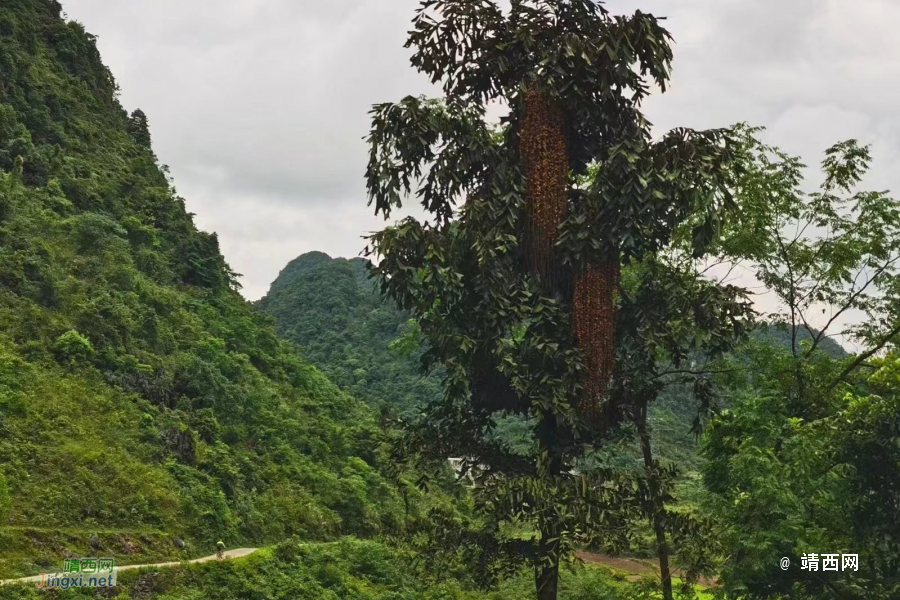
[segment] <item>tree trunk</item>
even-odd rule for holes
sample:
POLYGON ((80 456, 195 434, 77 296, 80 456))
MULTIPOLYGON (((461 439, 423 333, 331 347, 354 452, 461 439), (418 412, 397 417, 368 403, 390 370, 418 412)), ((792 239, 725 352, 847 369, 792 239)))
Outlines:
POLYGON ((665 507, 660 499, 661 490, 659 478, 654 467, 650 435, 647 426, 647 407, 645 403, 639 410, 639 415, 637 424, 645 468, 648 477, 649 485, 651 510, 650 511, 650 523, 655 533, 657 552, 660 568, 660 573, 662 585, 663 600, 673 600, 672 580, 669 562, 669 551, 666 537, 665 520, 665 507))
POLYGON ((538 600, 557 600, 559 569, 559 536, 554 531, 554 527, 548 527, 541 535, 538 553, 538 561, 535 566, 535 581, 538 600))
MULTIPOLYGON (((538 276, 543 292, 549 296, 563 296, 561 270, 555 247, 568 203, 568 173, 569 165, 567 135, 564 110, 555 98, 536 89, 530 89, 524 93, 523 104, 524 112, 520 136, 520 155, 525 176, 527 221, 523 246, 530 271, 538 276)), ((534 566, 537 600, 557 600, 560 551, 559 528, 551 513, 541 521, 534 566)), ((538 443, 549 458, 547 477, 554 478, 560 477, 562 460, 559 448, 556 416, 550 411, 544 411, 538 433, 538 443)))
MULTIPOLYGON (((559 526, 555 519, 555 515, 551 513, 541 519, 539 524, 540 534, 534 566, 537 600, 557 600, 560 553, 560 535, 559 526)), ((562 458, 559 445, 558 434, 558 422, 555 414, 550 411, 544 411, 538 431, 537 439, 542 455, 545 451, 550 462, 547 466, 547 476, 551 478, 560 478, 562 471, 562 458)))

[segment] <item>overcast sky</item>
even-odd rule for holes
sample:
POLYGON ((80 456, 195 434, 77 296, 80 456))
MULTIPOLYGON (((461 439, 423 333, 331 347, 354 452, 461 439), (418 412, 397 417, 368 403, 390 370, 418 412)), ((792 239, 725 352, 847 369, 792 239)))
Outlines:
MULTIPOLYGON (((409 52, 402 47, 418 0, 63 0, 65 12, 99 37, 99 49, 122 89, 121 100, 127 109, 142 108, 149 116, 155 152, 170 169, 200 228, 218 232, 223 253, 242 278, 246 298, 259 299, 287 261, 312 249, 350 258, 365 246, 361 236, 384 225, 367 207, 364 180, 369 109, 373 103, 397 100, 408 94, 434 93, 427 80, 409 67, 409 52)), ((767 139, 816 166, 830 144, 852 137, 873 145, 876 164, 867 184, 878 189, 900 189, 900 38, 893 30, 900 17, 900 1, 888 0, 612 0, 605 5, 614 12, 629 13, 638 8, 664 17, 676 40, 672 90, 645 104, 657 135, 674 126, 717 127, 744 121, 768 127, 767 139)))

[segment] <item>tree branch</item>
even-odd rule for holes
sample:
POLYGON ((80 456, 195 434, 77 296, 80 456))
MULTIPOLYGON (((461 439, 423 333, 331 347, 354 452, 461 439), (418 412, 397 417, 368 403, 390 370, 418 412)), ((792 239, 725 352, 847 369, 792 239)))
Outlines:
POLYGON ((900 333, 900 325, 897 325, 894 329, 889 332, 881 341, 872 348, 862 354, 858 355, 856 359, 845 368, 837 378, 826 388, 826 393, 832 391, 850 374, 867 360, 873 356, 882 349, 895 337, 900 333))
POLYGON ((817 336, 815 336, 813 344, 806 354, 807 357, 815 350, 827 330, 841 314, 852 308, 854 303, 865 290, 873 283, 894 263, 900 260, 900 253, 898 255, 887 261, 876 270, 874 274, 870 277, 861 288, 850 295, 845 303, 828 321, 817 336))

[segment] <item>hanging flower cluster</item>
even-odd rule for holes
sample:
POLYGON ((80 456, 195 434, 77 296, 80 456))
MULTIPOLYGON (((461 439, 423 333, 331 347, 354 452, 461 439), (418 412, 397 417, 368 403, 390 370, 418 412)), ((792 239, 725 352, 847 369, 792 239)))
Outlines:
MULTIPOLYGON (((531 271, 540 276, 545 289, 553 293, 560 283, 560 263, 556 255, 556 244, 567 207, 569 187, 568 177, 569 161, 565 113, 559 103, 546 93, 530 88, 523 96, 524 111, 520 139, 520 154, 526 176, 527 224, 525 245, 531 271)), ((617 256, 601 264, 590 264, 576 276, 573 319, 577 344, 585 367, 584 382, 585 393, 578 408, 587 422, 598 425, 602 422, 602 407, 612 373, 614 350, 615 293, 617 288, 619 267, 617 256)))
POLYGON ((619 277, 618 257, 612 258, 601 264, 588 264, 576 278, 574 300, 574 325, 577 343, 585 369, 583 384, 584 390, 579 409, 583 417, 588 423, 598 426, 603 422, 603 406, 606 400, 613 368, 614 348, 614 328, 616 316, 616 299, 619 277))
POLYGON ((558 279, 559 264, 556 259, 555 246, 559 229, 565 215, 568 191, 568 149, 564 111, 558 102, 545 93, 530 88, 524 95, 524 114, 520 138, 520 154, 526 178, 526 190, 528 221, 525 244, 531 270, 540 276, 546 290, 554 290, 558 279))

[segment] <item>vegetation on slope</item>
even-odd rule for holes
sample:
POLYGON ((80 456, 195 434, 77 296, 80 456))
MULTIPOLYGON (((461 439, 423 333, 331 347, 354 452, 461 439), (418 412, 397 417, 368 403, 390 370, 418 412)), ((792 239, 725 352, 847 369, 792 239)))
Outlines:
POLYGON ((374 406, 386 405, 398 413, 408 413, 433 400, 442 393, 437 377, 423 375, 417 356, 411 356, 391 347, 400 337, 409 334, 408 323, 409 316, 396 309, 393 303, 383 299, 368 276, 367 261, 363 259, 333 259, 321 252, 310 252, 291 261, 281 272, 268 293, 257 305, 261 311, 273 317, 278 335, 297 344, 305 358, 328 375, 329 379, 354 396, 374 406))
MULTIPOLYGON (((263 549, 244 559, 191 565, 172 568, 121 572, 117 577, 116 597, 124 600, 153 597, 162 599, 221 600, 253 598, 293 598, 307 600, 334 600, 348 598, 356 600, 518 600, 526 596, 531 574, 523 574, 508 581, 495 592, 474 591, 463 582, 427 571, 410 554, 379 542, 344 539, 331 544, 311 545, 288 541, 273 548, 263 549)), ((560 600, 595 600, 601 598, 617 598, 623 600, 652 598, 641 594, 641 586, 626 581, 625 576, 592 566, 580 566, 563 572, 560 600)), ((46 595, 30 586, 0 588, 0 600, 39 598, 46 595)), ((59 592, 60 599, 104 597, 102 591, 82 588, 59 592)))
POLYGON ((199 232, 152 151, 146 116, 139 111, 129 116, 118 103, 116 83, 102 63, 93 39, 79 24, 62 20, 58 3, 52 0, 11 0, 0 6, 0 525, 0 578, 57 565, 65 553, 90 553, 91 532, 133 531, 122 539, 99 534, 93 549, 118 556, 173 553, 145 540, 180 537, 203 547, 222 537, 227 543, 275 541, 293 533, 315 539, 346 533, 365 535, 395 530, 404 518, 404 506, 375 468, 378 450, 369 410, 336 387, 276 337, 273 326, 238 295, 235 276, 221 256, 215 235, 199 232), (66 532, 74 526, 84 533, 73 538, 66 532))

